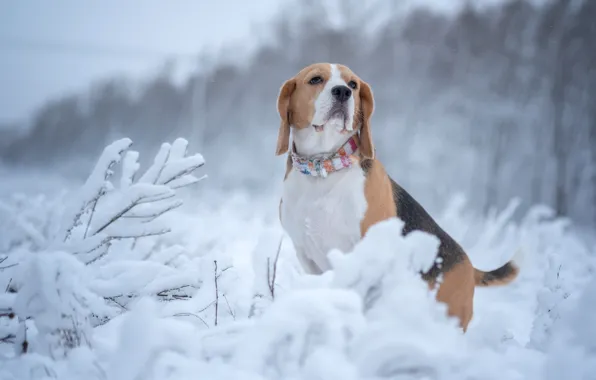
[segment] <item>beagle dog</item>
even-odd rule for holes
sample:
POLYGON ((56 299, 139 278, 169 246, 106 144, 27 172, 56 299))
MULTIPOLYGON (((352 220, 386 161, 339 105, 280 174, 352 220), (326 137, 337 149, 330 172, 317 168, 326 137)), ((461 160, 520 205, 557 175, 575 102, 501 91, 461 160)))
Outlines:
POLYGON ((489 286, 509 283, 517 277, 519 270, 512 260, 494 271, 484 272, 474 268, 465 252, 433 219, 417 201, 387 174, 381 162, 375 158, 370 122, 374 107, 373 94, 369 85, 353 73, 348 67, 339 64, 319 63, 304 68, 294 77, 286 81, 280 89, 277 105, 281 121, 277 142, 276 155, 288 153, 287 164, 279 213, 281 223, 293 242, 299 262, 307 273, 320 274, 331 268, 326 254, 334 247, 348 253, 373 224, 396 216, 405 222, 402 235, 418 229, 434 235, 440 239, 438 255, 441 259, 427 273, 420 273, 432 290, 443 275, 435 299, 447 305, 449 315, 459 318, 460 325, 465 333, 473 313, 473 298, 475 286, 489 286), (293 137, 290 149, 290 133, 293 137))

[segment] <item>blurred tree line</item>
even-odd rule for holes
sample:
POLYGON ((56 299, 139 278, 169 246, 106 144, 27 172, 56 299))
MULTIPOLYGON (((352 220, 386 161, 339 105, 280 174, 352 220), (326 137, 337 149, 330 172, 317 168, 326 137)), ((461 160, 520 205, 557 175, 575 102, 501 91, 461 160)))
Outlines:
POLYGON ((327 21, 330 16, 318 1, 304 0, 299 11, 290 8, 272 25, 276 42, 264 45, 247 61, 222 60, 209 69, 198 70, 181 85, 175 85, 167 68, 141 85, 133 85, 124 78, 114 78, 94 85, 89 92, 51 101, 36 111, 28 134, 1 138, 0 158, 7 163, 53 167, 85 165, 109 142, 123 136, 132 138, 138 149, 157 149, 160 142, 182 136, 205 155, 212 183, 225 189, 242 187, 259 194, 279 183, 284 160, 273 156, 278 120, 275 105, 280 84, 308 63, 322 61, 345 63, 373 86, 376 102, 373 130, 379 154, 391 175, 411 191, 431 210, 441 208, 451 193, 463 190, 476 210, 487 211, 492 207, 501 207, 513 197, 521 197, 525 205, 544 203, 584 224, 596 225, 596 1, 555 0, 541 7, 519 0, 480 10, 468 6, 452 17, 422 8, 409 13, 380 11, 388 14, 370 32, 371 11, 358 14, 350 4, 341 7, 343 26, 338 27, 327 21))

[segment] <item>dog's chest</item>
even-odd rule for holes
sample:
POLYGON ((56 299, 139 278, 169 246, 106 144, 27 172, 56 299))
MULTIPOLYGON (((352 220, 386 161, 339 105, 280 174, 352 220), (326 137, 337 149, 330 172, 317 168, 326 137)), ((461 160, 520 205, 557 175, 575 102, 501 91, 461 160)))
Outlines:
POLYGON ((357 166, 332 173, 325 178, 314 177, 292 170, 285 181, 282 198, 281 221, 284 228, 292 240, 298 253, 313 261, 323 271, 328 270, 330 266, 326 256, 331 249, 336 248, 344 252, 350 251, 359 240, 361 236, 360 223, 367 209, 367 204, 364 192, 365 177, 360 167, 357 166))

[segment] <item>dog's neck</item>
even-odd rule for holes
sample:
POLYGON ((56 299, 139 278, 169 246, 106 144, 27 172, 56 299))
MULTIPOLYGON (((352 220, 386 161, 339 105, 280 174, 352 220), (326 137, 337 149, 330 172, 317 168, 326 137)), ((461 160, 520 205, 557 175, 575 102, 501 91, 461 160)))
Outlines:
POLYGON ((357 160, 356 156, 358 152, 359 141, 358 136, 355 132, 345 140, 343 144, 333 151, 326 153, 320 153, 307 156, 299 154, 296 145, 293 141, 291 154, 292 164, 293 168, 303 174, 318 177, 324 177, 333 172, 352 167, 357 160))
POLYGON ((299 155, 308 158, 315 158, 331 154, 335 152, 346 143, 350 137, 357 133, 357 129, 346 130, 340 131, 336 125, 332 123, 328 123, 320 132, 316 130, 314 126, 309 126, 305 128, 292 128, 293 140, 296 146, 296 150, 299 155))

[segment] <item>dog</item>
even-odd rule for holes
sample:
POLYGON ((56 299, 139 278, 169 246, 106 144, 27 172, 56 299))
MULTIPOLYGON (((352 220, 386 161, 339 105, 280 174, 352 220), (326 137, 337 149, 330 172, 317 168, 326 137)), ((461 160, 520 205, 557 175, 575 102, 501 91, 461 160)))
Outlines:
POLYGON ((508 284, 517 277, 519 270, 512 260, 494 271, 484 272, 473 267, 466 253, 456 241, 440 227, 420 204, 388 175, 380 161, 376 159, 371 130, 371 119, 374 109, 374 98, 370 85, 361 79, 346 66, 341 64, 317 63, 303 68, 297 75, 283 83, 277 101, 277 108, 281 121, 277 138, 276 156, 287 154, 287 163, 279 209, 280 223, 293 242, 298 260, 307 274, 320 274, 330 269, 327 253, 334 247, 348 253, 373 224, 396 216, 405 222, 402 235, 418 230, 432 234, 440 240, 437 263, 421 275, 432 290, 438 285, 436 300, 447 304, 448 315, 458 318, 464 334, 473 315, 473 299, 475 287, 508 284))

